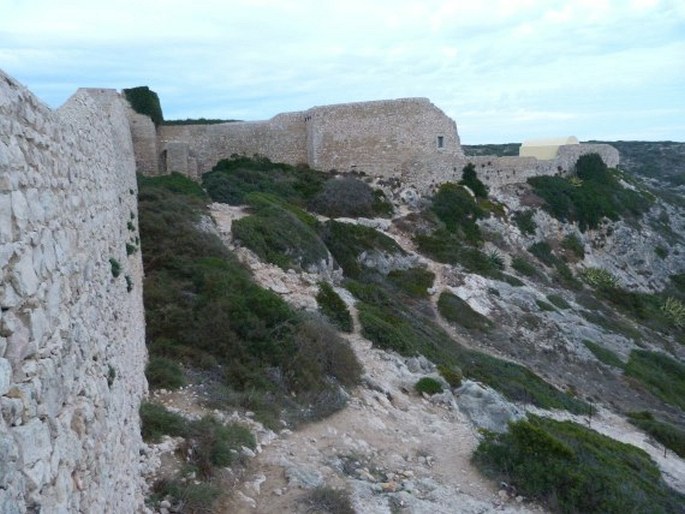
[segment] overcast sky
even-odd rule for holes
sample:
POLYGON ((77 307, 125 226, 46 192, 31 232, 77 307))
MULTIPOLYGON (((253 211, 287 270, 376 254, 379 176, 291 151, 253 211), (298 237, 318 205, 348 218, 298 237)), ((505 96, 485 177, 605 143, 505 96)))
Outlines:
POLYGON ((685 0, 448 0, 444 1, 366 0, 133 0, 0 0, 0 68, 23 83, 52 108, 61 105, 77 88, 86 86, 120 88, 147 85, 160 95, 165 118, 208 117, 256 120, 324 104, 418 96, 427 97, 456 121, 463 144, 517 142, 530 138, 574 135, 582 139, 685 140, 685 0))

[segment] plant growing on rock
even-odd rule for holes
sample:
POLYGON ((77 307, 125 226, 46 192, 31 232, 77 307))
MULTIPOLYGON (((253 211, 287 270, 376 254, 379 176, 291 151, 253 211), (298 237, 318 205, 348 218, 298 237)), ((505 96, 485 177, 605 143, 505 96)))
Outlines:
POLYGON ((435 394, 440 394, 443 390, 441 383, 437 380, 431 377, 423 377, 417 381, 415 385, 415 389, 418 393, 422 394, 424 393, 431 396, 435 394))
POLYGON ((317 294, 316 299, 319 306, 319 310, 335 325, 341 330, 345 332, 351 332, 353 328, 352 318, 346 304, 335 291, 329 283, 322 281, 319 285, 319 291, 317 294))
POLYGON ((685 304, 677 298, 672 297, 668 297, 662 305, 661 309, 665 315, 677 328, 681 328, 685 327, 685 304))
POLYGON ((591 267, 584 270, 581 274, 586 283, 596 289, 605 290, 612 289, 616 287, 619 281, 608 271, 602 268, 591 267))

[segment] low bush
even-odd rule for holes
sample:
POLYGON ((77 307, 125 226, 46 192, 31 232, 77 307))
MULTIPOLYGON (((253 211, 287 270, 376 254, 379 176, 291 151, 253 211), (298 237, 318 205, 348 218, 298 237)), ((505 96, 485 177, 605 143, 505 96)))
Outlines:
POLYGON ((521 232, 523 234, 534 235, 537 229, 537 225, 534 220, 533 217, 534 214, 532 210, 516 211, 513 216, 513 220, 521 232))
POLYGON ((185 418, 175 413, 168 411, 164 406, 149 402, 143 402, 140 407, 141 429, 142 436, 145 441, 152 442, 157 442, 161 439, 162 435, 179 436, 186 436, 189 429, 189 423, 185 418))
POLYGON ((685 364, 664 354, 642 350, 633 350, 625 367, 625 374, 636 379, 644 385, 649 391, 662 400, 685 410, 685 364))
POLYGON ((590 340, 583 340, 583 343, 599 361, 607 365, 622 369, 626 366, 617 354, 590 340))
POLYGON ((164 357, 152 355, 146 367, 145 374, 150 388, 155 389, 175 389, 185 385, 185 381, 182 369, 175 361, 164 357))
POLYGON ((155 125, 160 125, 163 121, 163 115, 159 98, 156 92, 150 90, 148 86, 140 86, 132 88, 123 89, 123 94, 135 112, 149 116, 155 125))
POLYGON ((662 479, 658 468, 644 451, 630 445, 618 442, 581 425, 567 421, 562 422, 530 415, 528 419, 524 419, 511 424, 508 432, 501 434, 487 434, 474 453, 473 461, 487 476, 514 486, 519 494, 538 500, 554 512, 565 513, 654 512, 675 514, 681 512, 685 496, 669 488, 662 479))
POLYGON ((552 254, 552 250, 550 245, 545 241, 539 241, 529 246, 527 250, 539 260, 548 266, 553 267, 557 263, 558 259, 552 254))
POLYGON ((138 178, 139 186, 146 187, 150 186, 162 188, 170 192, 186 196, 195 197, 202 200, 206 200, 208 198, 206 193, 198 183, 177 172, 173 172, 167 175, 153 177, 139 176, 138 178))
POLYGON ((403 270, 394 270, 389 273, 387 277, 390 283, 402 291, 414 297, 429 297, 428 289, 432 287, 435 279, 435 274, 424 268, 416 267, 403 270))
POLYGON ((182 512, 185 514, 211 514, 215 512, 215 504, 221 492, 220 488, 212 484, 205 482, 199 482, 176 479, 171 480, 167 479, 159 479, 152 485, 152 501, 159 501, 169 498, 172 503, 178 507, 178 512, 182 512))
POLYGON ((633 424, 645 431, 649 435, 679 456, 685 458, 685 430, 681 429, 670 423, 658 420, 648 411, 636 412, 628 413, 628 420, 633 424))
POLYGON ((536 303, 539 308, 543 311, 550 312, 556 311, 555 307, 549 303, 546 302, 542 300, 536 299, 536 303))
POLYGON ((661 311, 663 312, 667 319, 671 321, 676 328, 685 328, 685 304, 679 299, 672 297, 667 297, 663 304, 661 306, 661 311))
POLYGON ((414 239, 420 252, 436 261, 449 264, 462 266, 466 271, 491 278, 501 278, 501 262, 496 259, 490 259, 487 255, 477 248, 465 244, 459 237, 445 229, 439 229, 430 234, 419 234, 414 239))
POLYGON ((388 214, 388 206, 391 214, 392 208, 381 191, 375 191, 366 183, 356 178, 350 177, 328 179, 323 186, 322 190, 309 201, 310 210, 329 217, 371 217, 388 214))
POLYGON ((581 274, 584 281, 594 288, 606 290, 616 288, 618 281, 611 273, 604 269, 600 268, 591 267, 585 269, 581 274))
POLYGON ((516 256, 512 258, 511 266, 514 270, 525 276, 531 277, 536 276, 538 272, 536 268, 526 259, 520 256, 516 256))
POLYGON ((453 183, 446 183, 441 185, 437 192, 433 197, 431 209, 449 232, 456 235, 459 239, 467 241, 472 244, 480 242, 482 237, 476 221, 486 215, 478 206, 473 197, 462 187, 453 183))
POLYGON ((571 305, 561 296, 557 294, 551 294, 547 296, 547 300, 555 306, 560 309, 570 309, 571 305))
POLYGON ((451 293, 445 291, 441 293, 437 303, 439 312, 446 320, 459 325, 469 330, 475 330, 483 332, 489 330, 493 327, 493 323, 486 317, 471 308, 469 304, 459 297, 451 293))
POLYGON ((437 367, 438 371, 445 381, 453 388, 457 388, 461 386, 463 378, 463 373, 461 369, 456 366, 438 365, 437 367))
POLYGON ((326 486, 318 486, 310 491, 303 500, 308 513, 325 514, 355 514, 356 512, 352 505, 349 493, 346 490, 336 489, 326 486))
POLYGON ((352 318, 346 304, 335 291, 329 283, 325 282, 319 282, 319 291, 316 297, 320 312, 325 316, 338 328, 344 332, 351 332, 353 328, 352 318))
POLYGON ((585 258, 585 253, 583 243, 577 235, 572 233, 565 236, 561 244, 564 249, 570 252, 576 258, 581 260, 585 258))
POLYGON ((462 169, 462 179, 459 184, 469 187, 469 188, 477 198, 486 198, 488 194, 488 189, 482 181, 478 179, 474 163, 469 163, 462 169))
POLYGON ((437 380, 431 377, 423 377, 417 381, 415 385, 415 390, 420 394, 424 393, 431 396, 435 394, 443 393, 443 389, 441 383, 437 380))

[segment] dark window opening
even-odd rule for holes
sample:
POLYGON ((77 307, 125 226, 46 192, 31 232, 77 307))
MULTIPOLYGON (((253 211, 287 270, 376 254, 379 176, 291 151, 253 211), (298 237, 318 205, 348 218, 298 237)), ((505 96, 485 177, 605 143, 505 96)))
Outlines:
POLYGON ((437 147, 439 148, 443 148, 444 146, 444 137, 442 136, 438 136, 437 139, 437 147))

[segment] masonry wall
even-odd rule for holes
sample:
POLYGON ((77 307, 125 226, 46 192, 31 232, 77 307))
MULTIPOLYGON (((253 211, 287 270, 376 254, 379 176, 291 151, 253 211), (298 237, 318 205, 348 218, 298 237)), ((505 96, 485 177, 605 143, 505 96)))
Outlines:
POLYGON ((79 90, 60 110, 51 111, 12 79, 0 73, 0 513, 135 512, 142 507, 142 483, 138 469, 141 441, 138 408, 146 389, 141 255, 136 246, 130 256, 125 242, 135 245, 138 234, 134 151, 124 104, 113 90, 79 90), (115 259, 121 268, 119 276, 114 276, 112 264, 115 259))

